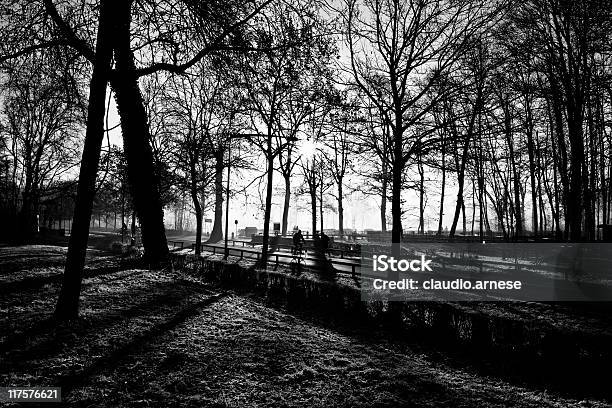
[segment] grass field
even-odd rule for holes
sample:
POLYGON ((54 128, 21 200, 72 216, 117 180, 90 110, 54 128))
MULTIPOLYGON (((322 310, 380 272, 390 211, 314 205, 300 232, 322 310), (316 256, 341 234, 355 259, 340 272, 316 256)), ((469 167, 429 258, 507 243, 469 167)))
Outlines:
POLYGON ((151 271, 127 265, 114 255, 94 250, 89 250, 82 297, 81 319, 68 324, 56 325, 51 318, 60 283, 65 248, 46 245, 0 248, 0 384, 16 386, 61 386, 67 407, 166 407, 170 406, 203 407, 353 406, 372 407, 422 406, 427 407, 527 407, 608 406, 604 401, 569 397, 533 387, 513 385, 498 378, 483 375, 470 368, 461 368, 407 341, 390 340, 383 335, 352 329, 335 329, 315 320, 297 316, 269 306, 259 299, 222 290, 187 273, 166 271, 151 271))

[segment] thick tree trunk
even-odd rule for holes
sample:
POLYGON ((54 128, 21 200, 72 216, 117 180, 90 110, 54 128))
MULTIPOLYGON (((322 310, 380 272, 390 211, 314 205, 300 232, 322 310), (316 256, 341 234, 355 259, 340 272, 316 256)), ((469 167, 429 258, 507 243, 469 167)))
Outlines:
POLYGON ((87 125, 83 152, 77 188, 77 194, 66 262, 61 291, 55 311, 56 318, 60 320, 68 320, 78 317, 80 292, 88 238, 90 221, 95 190, 95 184, 104 132, 105 98, 112 53, 112 46, 113 30, 111 24, 112 17, 110 14, 116 5, 114 1, 102 0, 100 7, 99 24, 96 42, 96 50, 89 92, 87 125))
POLYGON ((22 194, 22 205, 18 215, 19 225, 19 237, 22 239, 27 239, 33 236, 37 232, 36 209, 34 195, 30 182, 26 180, 25 188, 22 194))
POLYGON ((34 177, 35 167, 32 162, 39 160, 31 153, 31 149, 26 147, 26 151, 25 155, 30 158, 25 164, 25 181, 22 193, 22 200, 21 207, 18 214, 18 234, 20 239, 26 240, 32 237, 38 230, 38 219, 37 221, 39 194, 34 177))
POLYGON ((220 242, 223 238, 223 195, 224 191, 223 184, 223 170, 224 166, 223 161, 223 151, 220 149, 215 156, 215 212, 213 228, 207 242, 212 243, 220 242))
POLYGON ((113 77, 111 84, 114 89, 118 111, 121 118, 121 122, 128 174, 135 208, 139 218, 142 230, 142 241, 145 252, 145 259, 154 265, 166 261, 168 254, 168 250, 163 219, 163 208, 160 193, 158 172, 154 165, 153 154, 149 141, 150 137, 144 102, 139 87, 130 39, 131 7, 132 1, 124 1, 114 11, 114 15, 117 22, 117 35, 119 39, 115 47, 115 57, 118 74, 113 77))

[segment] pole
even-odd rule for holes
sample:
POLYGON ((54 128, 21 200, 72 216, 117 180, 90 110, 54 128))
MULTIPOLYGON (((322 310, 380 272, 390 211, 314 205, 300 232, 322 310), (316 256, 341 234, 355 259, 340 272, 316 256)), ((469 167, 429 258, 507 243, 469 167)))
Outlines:
POLYGON ((228 225, 229 219, 229 200, 230 182, 230 178, 231 146, 231 137, 229 140, 228 153, 227 176, 226 199, 225 225, 225 244, 224 259, 227 259, 229 255, 228 241, 229 233, 228 225))

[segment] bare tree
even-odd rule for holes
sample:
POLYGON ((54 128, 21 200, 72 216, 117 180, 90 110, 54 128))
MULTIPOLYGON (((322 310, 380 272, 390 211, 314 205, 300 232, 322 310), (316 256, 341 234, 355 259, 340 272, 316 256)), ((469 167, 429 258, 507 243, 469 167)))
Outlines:
POLYGON ((21 193, 18 233, 25 238, 36 232, 38 226, 37 219, 38 209, 47 189, 77 165, 80 146, 78 135, 83 122, 81 109, 74 94, 80 90, 70 87, 67 68, 60 68, 55 53, 49 51, 41 52, 37 56, 30 59, 15 61, 7 72, 7 80, 2 86, 3 108, 0 120, 0 131, 4 136, 0 141, 0 149, 7 152, 7 158, 13 163, 12 176, 14 185, 21 193))
POLYGON ((355 0, 349 0, 347 4, 344 17, 346 26, 346 41, 350 51, 350 71, 355 83, 377 108, 391 129, 392 141, 388 159, 392 176, 392 242, 399 243, 402 235, 401 203, 402 179, 405 167, 427 143, 421 134, 409 130, 422 120, 445 95, 441 93, 432 98, 426 98, 429 89, 445 79, 444 73, 448 72, 469 45, 475 34, 489 22, 494 5, 486 6, 484 2, 470 1, 406 1, 390 0, 359 3, 355 0))
POLYGON ((299 9, 281 4, 275 5, 269 11, 267 18, 260 21, 257 38, 257 48, 267 50, 263 52, 251 53, 243 59, 240 69, 242 76, 242 84, 247 93, 248 109, 250 113, 250 128, 256 133, 250 140, 262 153, 266 162, 266 189, 264 209, 264 223, 262 257, 262 262, 267 262, 270 220, 272 201, 274 164, 278 155, 287 149, 288 144, 293 143, 295 135, 279 130, 281 112, 291 97, 292 92, 297 88, 308 66, 313 60, 313 53, 311 49, 314 43, 314 28, 321 24, 312 3, 300 4, 299 9))
POLYGON ((114 29, 112 23, 113 1, 101 1, 99 20, 95 51, 93 59, 93 69, 90 84, 86 134, 81 165, 71 234, 62 286, 55 312, 56 317, 60 319, 72 319, 78 316, 80 293, 87 241, 89 230, 89 221, 91 217, 93 199, 95 194, 95 183, 104 131, 105 97, 110 74, 114 29))
POLYGON ((337 206, 339 233, 341 238, 344 234, 344 202, 346 177, 351 165, 351 155, 353 152, 353 145, 351 137, 355 132, 356 107, 337 101, 339 106, 330 113, 330 120, 332 128, 323 139, 323 143, 327 148, 324 153, 328 171, 335 183, 336 187, 335 197, 337 206))

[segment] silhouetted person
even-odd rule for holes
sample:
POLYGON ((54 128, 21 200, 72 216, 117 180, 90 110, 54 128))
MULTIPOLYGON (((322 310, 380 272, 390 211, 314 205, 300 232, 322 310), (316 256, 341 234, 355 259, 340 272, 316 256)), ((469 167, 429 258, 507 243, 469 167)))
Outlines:
POLYGON ((335 272, 330 260, 326 256, 327 249, 329 248, 330 238, 323 232, 313 234, 315 250, 313 254, 314 259, 312 259, 313 267, 320 271, 320 276, 325 279, 331 279, 333 280, 335 276, 335 272))
POLYGON ((329 236, 327 235, 323 232, 321 232, 320 237, 320 246, 321 250, 325 253, 329 248, 330 240, 329 236))
POLYGON ((302 248, 305 242, 305 240, 302 234, 301 230, 298 229, 297 232, 294 233, 293 238, 293 244, 292 253, 295 254, 299 252, 302 248))

